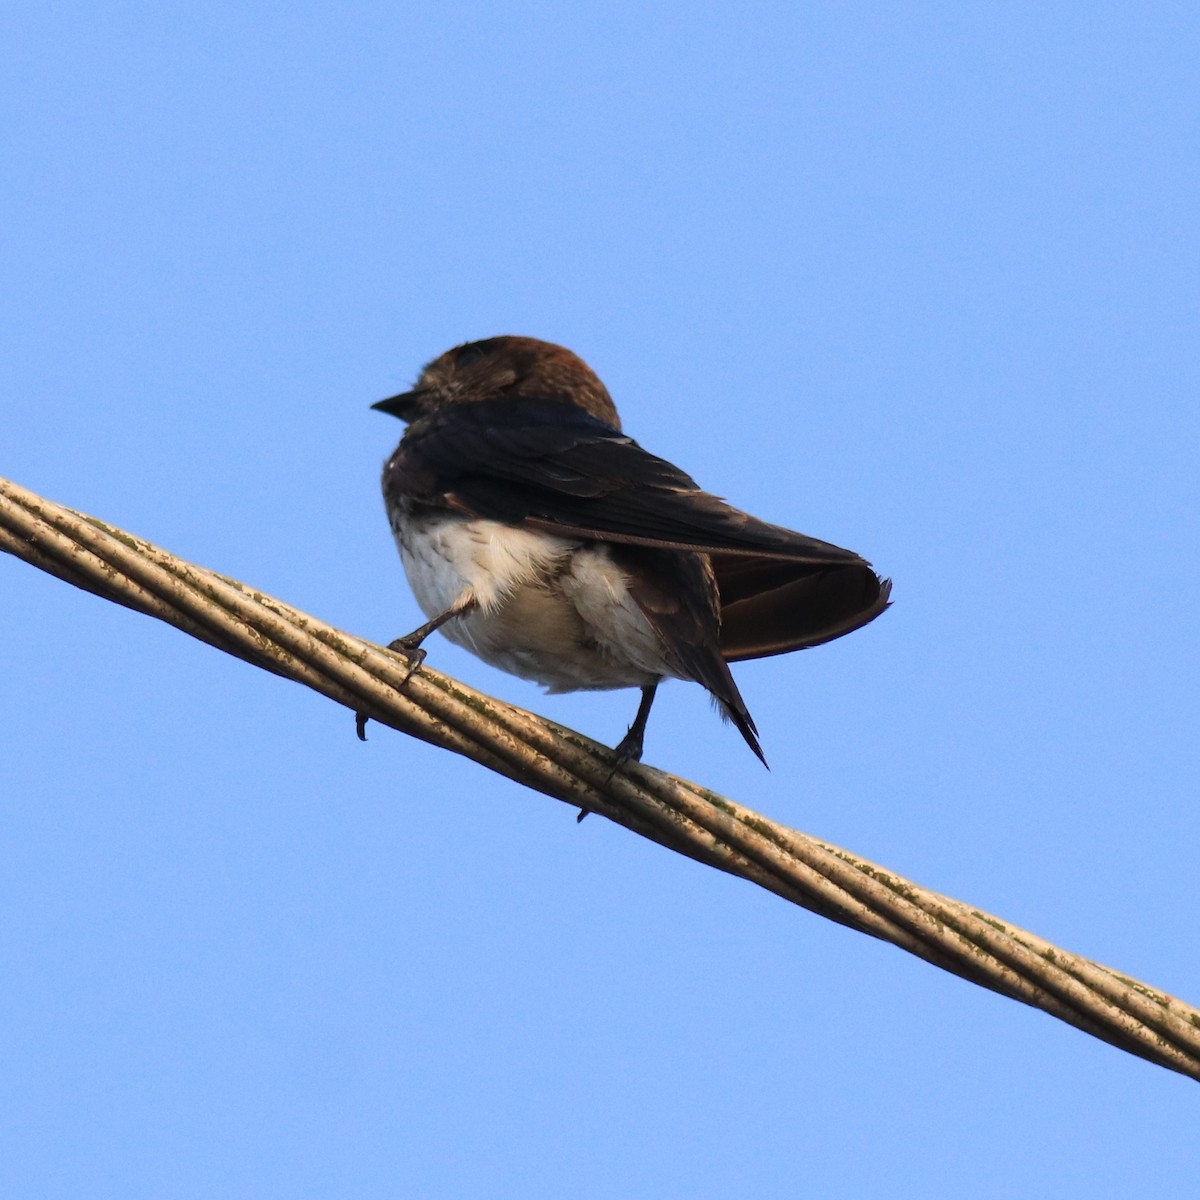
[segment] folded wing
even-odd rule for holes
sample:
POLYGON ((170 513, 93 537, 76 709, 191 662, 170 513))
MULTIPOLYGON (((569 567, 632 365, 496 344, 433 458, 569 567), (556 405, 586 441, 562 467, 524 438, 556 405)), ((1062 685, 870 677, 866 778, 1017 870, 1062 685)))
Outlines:
POLYGON ((571 405, 549 398, 545 402, 489 400, 451 406, 413 424, 390 468, 396 484, 415 500, 470 514, 603 541, 709 554, 721 602, 720 652, 729 661, 773 655, 831 640, 866 624, 887 607, 890 587, 855 553, 750 516, 705 491, 677 467, 645 451, 632 439, 571 405))

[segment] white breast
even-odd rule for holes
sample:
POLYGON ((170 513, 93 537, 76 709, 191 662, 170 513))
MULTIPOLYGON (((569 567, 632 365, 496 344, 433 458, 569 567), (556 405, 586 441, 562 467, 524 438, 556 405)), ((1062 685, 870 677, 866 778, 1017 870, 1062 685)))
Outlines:
POLYGON ((667 661, 662 644, 629 593, 626 577, 612 560, 606 545, 526 530, 488 520, 470 520, 443 514, 406 518, 395 525, 396 538, 410 585, 423 611, 430 619, 474 597, 475 607, 441 627, 445 636, 497 667, 557 691, 644 686, 665 675, 679 674, 667 661))
POLYGON ((486 520, 466 520, 450 516, 410 518, 394 531, 412 591, 427 616, 431 618, 456 605, 468 590, 484 613, 497 610, 514 591, 557 573, 560 564, 579 543, 486 520))

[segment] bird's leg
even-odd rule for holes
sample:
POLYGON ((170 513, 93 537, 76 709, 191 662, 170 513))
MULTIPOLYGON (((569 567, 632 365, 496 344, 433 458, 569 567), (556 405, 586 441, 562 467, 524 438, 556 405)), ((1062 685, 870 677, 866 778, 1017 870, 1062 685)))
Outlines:
POLYGON ((475 601, 472 595, 466 604, 457 604, 449 609, 423 624, 408 634, 389 642, 387 648, 393 651, 402 653, 414 660, 412 670, 424 660, 427 652, 420 648, 424 640, 451 619, 462 614, 475 606, 475 601))
MULTIPOLYGON (((657 681, 641 688, 642 697, 633 722, 623 739, 614 749, 615 761, 607 779, 610 780, 626 763, 640 761, 643 751, 644 734, 658 685, 657 681)), ((583 807, 577 816, 577 822, 582 821, 591 810, 583 807)))
POLYGON ((633 722, 623 739, 615 748, 617 759, 616 767, 618 768, 631 761, 637 762, 642 758, 644 736, 648 719, 658 686, 658 681, 642 688, 642 698, 633 722))
MULTIPOLYGON (((468 589, 449 609, 426 622, 408 634, 389 642, 387 650, 404 654, 408 660, 408 669, 399 687, 404 686, 428 654, 420 645, 428 636, 452 619, 470 611, 478 605, 473 592, 468 589)), ((369 719, 363 712, 356 712, 356 733, 359 740, 366 741, 366 726, 369 719)))

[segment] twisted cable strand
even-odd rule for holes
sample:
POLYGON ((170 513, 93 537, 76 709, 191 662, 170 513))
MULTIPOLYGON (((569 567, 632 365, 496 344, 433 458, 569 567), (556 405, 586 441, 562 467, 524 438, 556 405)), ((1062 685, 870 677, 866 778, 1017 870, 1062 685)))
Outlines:
POLYGON ((638 764, 614 774, 612 752, 577 733, 484 695, 423 665, 414 673, 401 657, 238 583, 176 557, 139 539, 0 479, 0 548, 86 590, 167 622, 254 665, 295 680, 372 719, 462 755, 531 788, 607 817, 664 846, 752 882, 820 915, 894 944, 952 973, 1050 1013, 1102 1040, 1190 1077, 1200 1079, 1200 1012, 1185 1003, 952 899, 931 891, 855 855, 773 821, 681 778, 638 764))

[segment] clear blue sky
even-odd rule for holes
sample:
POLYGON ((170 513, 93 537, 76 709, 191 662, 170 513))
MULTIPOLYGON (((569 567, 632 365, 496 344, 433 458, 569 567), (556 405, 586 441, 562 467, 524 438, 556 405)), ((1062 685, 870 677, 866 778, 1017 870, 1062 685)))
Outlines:
MULTIPOLYGON (((417 623, 377 496, 377 474, 401 427, 367 408, 451 344, 501 332, 565 342, 598 369, 639 441, 754 513, 859 550, 895 579, 895 607, 871 628, 830 646, 737 669, 774 770, 764 771, 693 686, 667 687, 649 731, 647 758, 1190 1000, 1200 1001, 1197 596, 1200 592, 1196 6, 1188 4, 289 4, 47 4, 4 15, 0 473, 381 641, 417 623)), ((5 558, 0 567, 0 1195, 25 1198, 1039 1196, 1198 1194, 1196 1085, 766 895, 384 729, 359 745, 345 710, 5 558)), ((611 742, 631 718, 635 695, 547 697, 435 640, 433 664, 611 742)))

